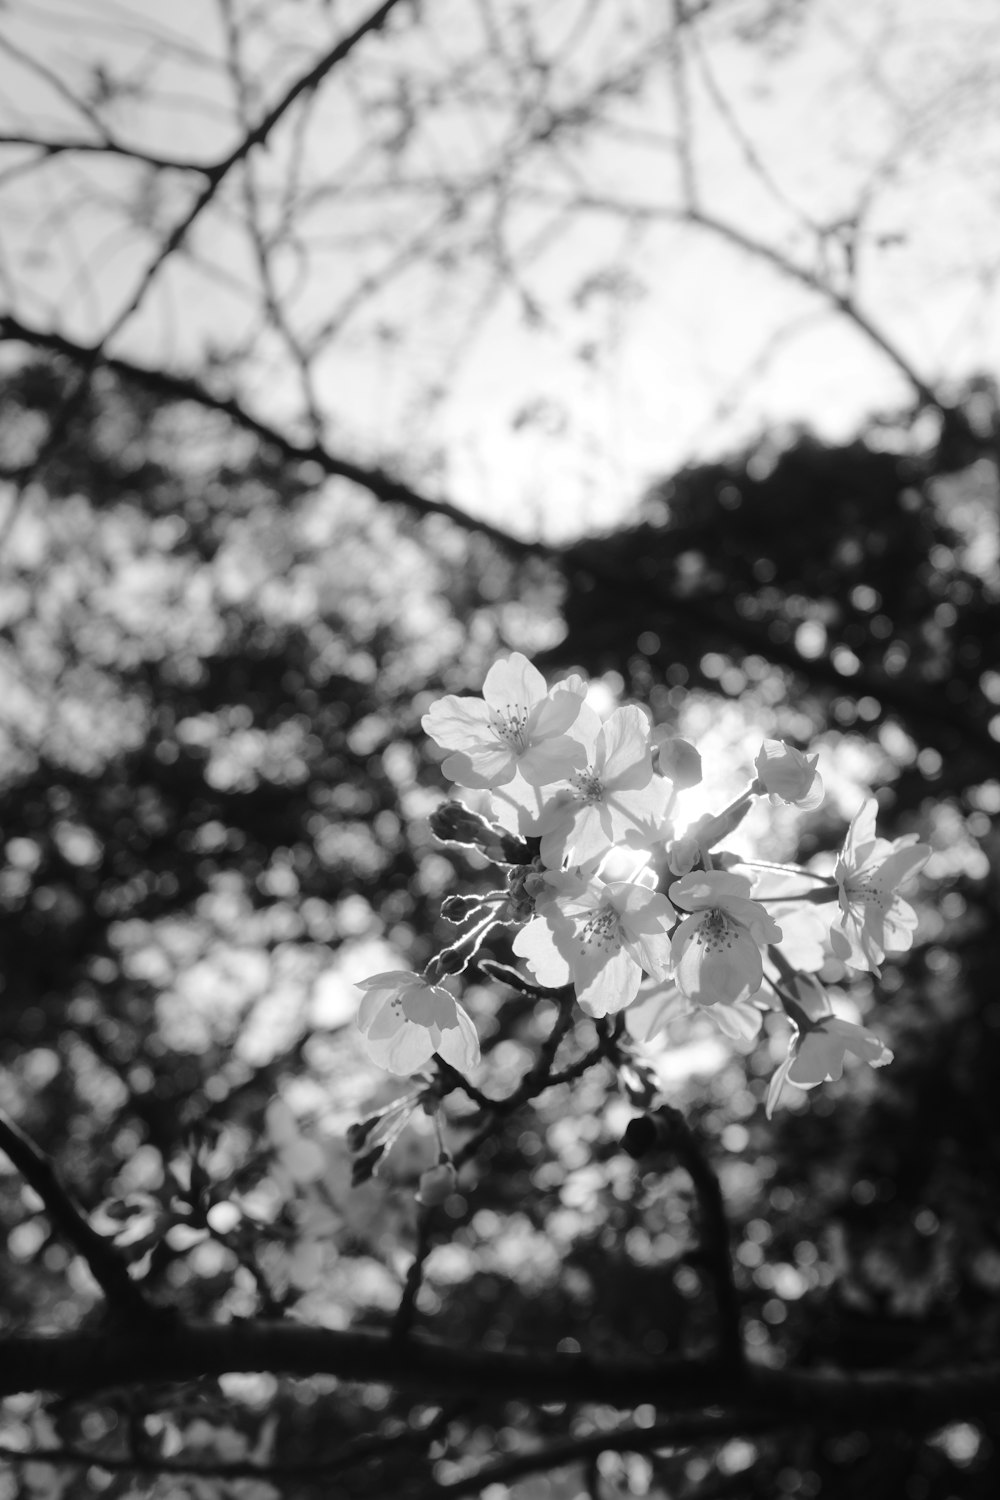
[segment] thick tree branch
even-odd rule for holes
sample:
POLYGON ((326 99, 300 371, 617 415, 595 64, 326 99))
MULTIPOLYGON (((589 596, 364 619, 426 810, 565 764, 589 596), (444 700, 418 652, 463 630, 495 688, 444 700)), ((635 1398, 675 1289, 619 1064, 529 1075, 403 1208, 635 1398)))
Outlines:
POLYGON ((702 1250, 714 1284, 719 1327, 719 1353, 723 1360, 738 1366, 744 1359, 739 1300, 734 1278, 729 1228, 719 1182, 694 1132, 680 1111, 670 1106, 664 1106, 629 1123, 623 1142, 624 1148, 635 1158, 645 1160, 650 1154, 663 1153, 676 1158, 691 1178, 698 1204, 702 1250))
MULTIPOLYGON (((366 466, 338 457, 319 444, 300 445, 242 407, 234 398, 216 395, 193 376, 181 376, 106 355, 100 361, 116 375, 173 402, 188 401, 224 415, 242 429, 255 435, 291 462, 316 464, 328 476, 342 478, 370 492, 382 502, 402 504, 421 515, 441 515, 465 530, 488 537, 514 556, 554 557, 556 552, 542 543, 525 541, 473 516, 452 503, 427 496, 375 466, 366 466)), ((88 367, 95 358, 93 347, 76 343, 59 334, 31 327, 10 314, 0 315, 0 340, 18 342, 58 354, 88 367)))
POLYGON ((164 1312, 150 1306, 110 1242, 94 1230, 74 1203, 60 1181, 51 1162, 32 1140, 4 1111, 0 1108, 0 1146, 26 1182, 40 1197, 54 1228, 83 1259, 104 1293, 112 1312, 118 1317, 138 1320, 146 1325, 164 1316, 164 1312))
POLYGON ((594 1359, 584 1354, 473 1350, 415 1337, 403 1344, 386 1334, 335 1331, 293 1323, 249 1320, 222 1325, 195 1322, 168 1326, 152 1341, 144 1329, 119 1327, 98 1333, 16 1336, 0 1340, 0 1397, 39 1390, 80 1398, 112 1386, 144 1386, 236 1372, 270 1371, 294 1376, 331 1375, 347 1381, 373 1381, 435 1397, 446 1395, 515 1398, 538 1402, 599 1401, 625 1410, 648 1402, 669 1413, 695 1412, 707 1407, 729 1411, 732 1421, 769 1417, 775 1426, 847 1420, 885 1426, 927 1428, 955 1418, 994 1414, 1000 1401, 1000 1362, 909 1371, 846 1372, 790 1368, 776 1370, 749 1363, 741 1371, 698 1360, 594 1359))

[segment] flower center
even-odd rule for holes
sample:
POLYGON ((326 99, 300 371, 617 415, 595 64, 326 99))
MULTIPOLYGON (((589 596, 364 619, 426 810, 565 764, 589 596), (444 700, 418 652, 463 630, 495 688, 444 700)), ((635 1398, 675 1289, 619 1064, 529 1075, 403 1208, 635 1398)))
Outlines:
POLYGON ((849 903, 857 903, 874 906, 883 914, 889 910, 892 904, 892 894, 878 884, 870 877, 856 877, 845 882, 845 891, 849 903))
POLYGON ((621 945, 620 923, 618 914, 612 906, 603 906, 588 919, 580 931, 580 939, 586 945, 595 945, 604 951, 616 951, 621 945))
POLYGON ((723 909, 715 908, 707 912, 698 930, 699 941, 707 953, 715 953, 731 948, 738 937, 737 926, 723 909))
POLYGON ((508 704, 501 709, 491 710, 491 725, 496 735, 517 752, 522 752, 526 749, 527 738, 525 731, 529 715, 527 711, 515 705, 508 704))
POLYGON ((593 804, 603 800, 605 791, 604 785, 596 771, 591 765, 584 770, 575 772, 572 779, 578 795, 583 802, 593 804))

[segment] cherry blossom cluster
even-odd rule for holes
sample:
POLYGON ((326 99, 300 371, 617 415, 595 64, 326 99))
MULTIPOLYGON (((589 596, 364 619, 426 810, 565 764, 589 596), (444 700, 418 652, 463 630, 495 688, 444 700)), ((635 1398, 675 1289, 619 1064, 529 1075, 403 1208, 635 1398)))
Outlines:
POLYGON ((391 971, 364 981, 358 1024, 371 1059, 394 1074, 412 1076, 436 1057, 466 1075, 480 1060, 476 1026, 442 981, 468 967, 490 930, 514 927, 513 950, 540 991, 572 986, 581 1009, 595 1019, 624 1012, 627 1030, 646 1043, 679 1013, 704 1011, 731 1037, 752 1040, 768 1010, 782 1011, 792 1024, 790 1046, 768 1093, 769 1114, 787 1082, 804 1090, 841 1075, 847 1053, 878 1067, 892 1056, 875 1033, 837 1014, 817 975, 834 958, 847 968, 877 973, 886 952, 910 947, 917 918, 899 891, 923 866, 931 851, 912 836, 890 842, 875 835, 876 800, 865 800, 851 822, 832 873, 745 860, 719 847, 733 834, 756 799, 814 809, 824 797, 816 756, 765 738, 746 790, 727 807, 680 830, 675 826, 678 795, 701 781, 701 760, 695 747, 654 724, 638 705, 620 706, 602 720, 588 701, 588 682, 574 675, 551 687, 525 656, 515 652, 489 669, 481 698, 449 695, 435 701, 421 723, 446 756, 442 769, 463 797, 442 807, 432 824, 441 838, 477 847, 505 871, 504 889, 485 896, 450 896, 442 911, 463 929, 456 942, 430 962, 422 975, 391 971))

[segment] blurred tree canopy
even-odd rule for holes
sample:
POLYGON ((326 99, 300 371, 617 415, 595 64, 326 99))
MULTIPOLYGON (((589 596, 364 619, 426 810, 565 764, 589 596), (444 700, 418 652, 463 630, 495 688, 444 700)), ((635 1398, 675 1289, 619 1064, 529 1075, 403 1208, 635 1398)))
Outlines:
MULTIPOLYGON (((36 1143, 153 1310, 170 1319, 128 1350, 110 1281, 105 1311, 90 1261, 29 1172, 3 1175, 5 1388, 59 1392, 7 1399, 2 1440, 16 1494, 89 1493, 180 1473, 219 1492, 249 1482, 359 1493, 462 1494, 550 1469, 554 1495, 577 1494, 581 1464, 599 1493, 768 1493, 988 1495, 995 1481, 992 1383, 998 1271, 996 909, 998 568, 996 484, 984 387, 966 407, 984 432, 984 455, 958 471, 861 440, 833 449, 808 436, 681 473, 649 494, 635 526, 561 551, 500 548, 443 520, 408 521, 194 411, 101 375, 9 543, 3 626, 3 1108, 36 1143), (765 734, 822 747, 834 805, 756 830, 769 858, 834 849, 863 784, 879 785, 887 831, 919 830, 936 848, 918 946, 859 998, 897 1053, 891 1070, 827 1088, 767 1123, 760 1107, 780 1036, 742 1050, 706 1030, 667 1041, 662 1076, 715 1164, 727 1208, 748 1348, 772 1372, 876 1371, 902 1391, 816 1394, 799 1414, 780 1393, 720 1412, 726 1385, 690 1385, 713 1368, 713 1281, 684 1166, 635 1163, 621 1141, 636 1106, 614 1086, 628 1062, 610 1032, 578 1015, 558 1054, 573 1083, 526 1088, 555 1007, 481 975, 464 990, 484 1040, 484 1093, 524 1102, 486 1117, 459 1089, 445 1103, 463 1177, 442 1208, 418 1210, 412 1192, 436 1148, 416 1117, 375 1179, 352 1187, 346 1128, 399 1093, 365 1063, 353 1030, 352 979, 401 962, 417 968, 450 937, 437 912, 443 894, 483 888, 484 861, 434 840, 427 825, 441 782, 418 721, 433 693, 473 684, 500 647, 532 649, 550 667, 580 666, 703 744, 723 790, 765 734), (386 1366, 361 1349, 250 1355, 255 1374, 234 1347, 170 1355, 191 1329, 333 1329, 382 1339, 405 1309, 420 1324, 386 1366), (482 1356, 464 1375, 419 1367, 423 1331, 482 1356), (627 1362, 640 1353, 654 1368, 684 1359, 684 1397, 635 1387, 627 1362), (581 1351, 561 1397, 552 1351, 581 1351), (536 1350, 536 1385, 503 1357, 536 1350)), ((3 387, 6 432, 58 410, 72 371, 59 361, 27 364, 3 387)))
MULTIPOLYGON (((592 43, 575 75, 566 32, 524 7, 477 6, 476 57, 440 44, 433 6, 220 6, 228 52, 220 72, 207 48, 161 28, 127 28, 133 71, 33 53, 17 29, 46 19, 41 7, 5 6, 3 55, 40 80, 55 118, 31 119, 19 95, 2 143, 13 255, 3 274, 0 467, 8 503, 0 586, 0 1495, 992 1497, 997 1492, 1000 1118, 996 844, 1000 817, 1000 509, 996 456, 998 396, 988 375, 958 384, 902 353, 900 310, 873 321, 824 222, 803 239, 772 223, 763 253, 727 220, 722 238, 798 281, 887 356, 901 374, 900 401, 848 442, 779 431, 652 485, 626 525, 556 547, 442 501, 433 446, 412 445, 428 410, 360 423, 349 392, 336 404, 324 359, 340 378, 362 342, 411 355, 408 339, 472 251, 495 291, 538 319, 530 239, 510 245, 498 205, 571 184, 556 216, 587 206, 573 153, 649 122, 650 32, 611 21, 618 52, 592 43), (504 968, 510 945, 495 938, 484 968, 461 981, 485 1062, 470 1088, 443 1074, 448 1142, 461 1166, 457 1188, 438 1206, 414 1201, 438 1143, 420 1108, 397 1110, 401 1133, 376 1175, 358 1183, 347 1134, 407 1086, 386 1079, 367 1060, 354 1028, 356 981, 387 968, 420 968, 455 935, 439 913, 446 894, 482 891, 496 876, 476 851, 437 841, 429 819, 445 794, 420 716, 440 693, 475 690, 499 650, 521 649, 550 670, 582 669, 703 748, 708 790, 723 803, 743 782, 763 735, 820 749, 830 795, 808 816, 760 812, 744 835, 768 858, 802 860, 835 848, 868 786, 888 835, 919 832, 935 850, 921 891, 919 940, 906 957, 853 986, 860 1011, 896 1055, 763 1116, 763 1098, 787 1033, 740 1046, 706 1022, 661 1037, 654 1063, 676 1135, 653 1150, 627 1039, 504 968), (59 225, 77 224, 83 261, 100 264, 89 213, 129 225, 130 244, 150 257, 124 293, 103 270, 93 298, 73 298, 67 260, 32 277, 20 238, 40 204, 29 197, 49 169, 70 172, 53 194, 59 225), (337 141, 342 242, 297 236, 323 184, 336 174, 316 159, 313 130, 356 110, 337 141), (488 168, 459 154, 430 172, 428 141, 440 119, 480 118, 488 168), (214 324, 212 298, 237 295, 219 269, 255 267, 248 324, 214 324), (156 69, 187 60, 189 81, 211 77, 198 108, 169 112, 156 69), (355 279, 330 275, 343 308, 297 302, 290 264, 306 281, 345 256, 355 279), (237 142, 204 163, 199 125, 213 119, 220 76, 237 142), (718 1321, 730 1275, 748 1364, 719 1356, 718 1321), (375 293, 420 265, 427 301, 401 299, 391 320, 375 293), (402 61, 361 69, 367 47, 397 47, 402 61), (175 276, 173 350, 169 304, 146 298, 175 276), (348 309, 370 314, 356 345, 346 332, 348 309), (164 119, 189 123, 164 156, 164 119)), ((809 5, 677 6, 664 22, 683 228, 706 230, 689 110, 699 49, 723 37, 778 65, 809 5)), ((907 127, 925 144, 932 119, 949 99, 979 119, 986 81, 944 65, 934 109, 907 127)), ((607 6, 555 7, 607 41, 607 6)))

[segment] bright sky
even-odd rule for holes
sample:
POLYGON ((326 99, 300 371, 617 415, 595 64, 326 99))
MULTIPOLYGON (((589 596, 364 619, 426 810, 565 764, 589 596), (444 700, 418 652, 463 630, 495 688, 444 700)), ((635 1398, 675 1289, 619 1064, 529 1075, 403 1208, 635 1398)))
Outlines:
MULTIPOLYGON (((907 384, 883 353, 818 297, 715 232, 669 221, 684 201, 676 140, 686 117, 699 210, 822 276, 828 272, 926 379, 947 381, 1000 364, 996 253, 1000 183, 1000 10, 992 0, 806 0, 762 41, 745 38, 767 8, 760 0, 722 0, 677 54, 653 0, 598 7, 562 0, 530 13, 531 36, 508 1, 429 0, 420 25, 407 5, 277 131, 252 180, 274 296, 295 339, 311 348, 313 393, 331 450, 384 468, 512 529, 558 538, 619 520, 651 479, 693 457, 715 454, 769 424, 799 422, 844 437, 871 411, 907 401, 907 384), (851 285, 843 235, 817 232, 864 209, 851 285), (603 87, 599 124, 573 125, 573 111, 603 87), (638 211, 638 219, 607 211, 609 199, 638 211)), ((205 0, 175 0, 167 12, 152 0, 12 0, 0 14, 0 132, 95 140, 102 119, 121 141, 166 155, 218 160, 240 136, 219 10, 205 0), (109 78, 117 97, 100 103, 109 78)), ((28 322, 88 342, 107 330, 201 182, 122 160, 62 154, 29 171, 23 147, 0 147, 0 285, 4 301, 28 322)), ((184 372, 214 358, 213 384, 301 439, 310 435, 299 364, 282 330, 267 325, 245 181, 234 176, 192 235, 193 255, 174 256, 111 346, 114 352, 184 372)), ((370 6, 277 0, 241 41, 252 120, 370 6)))

